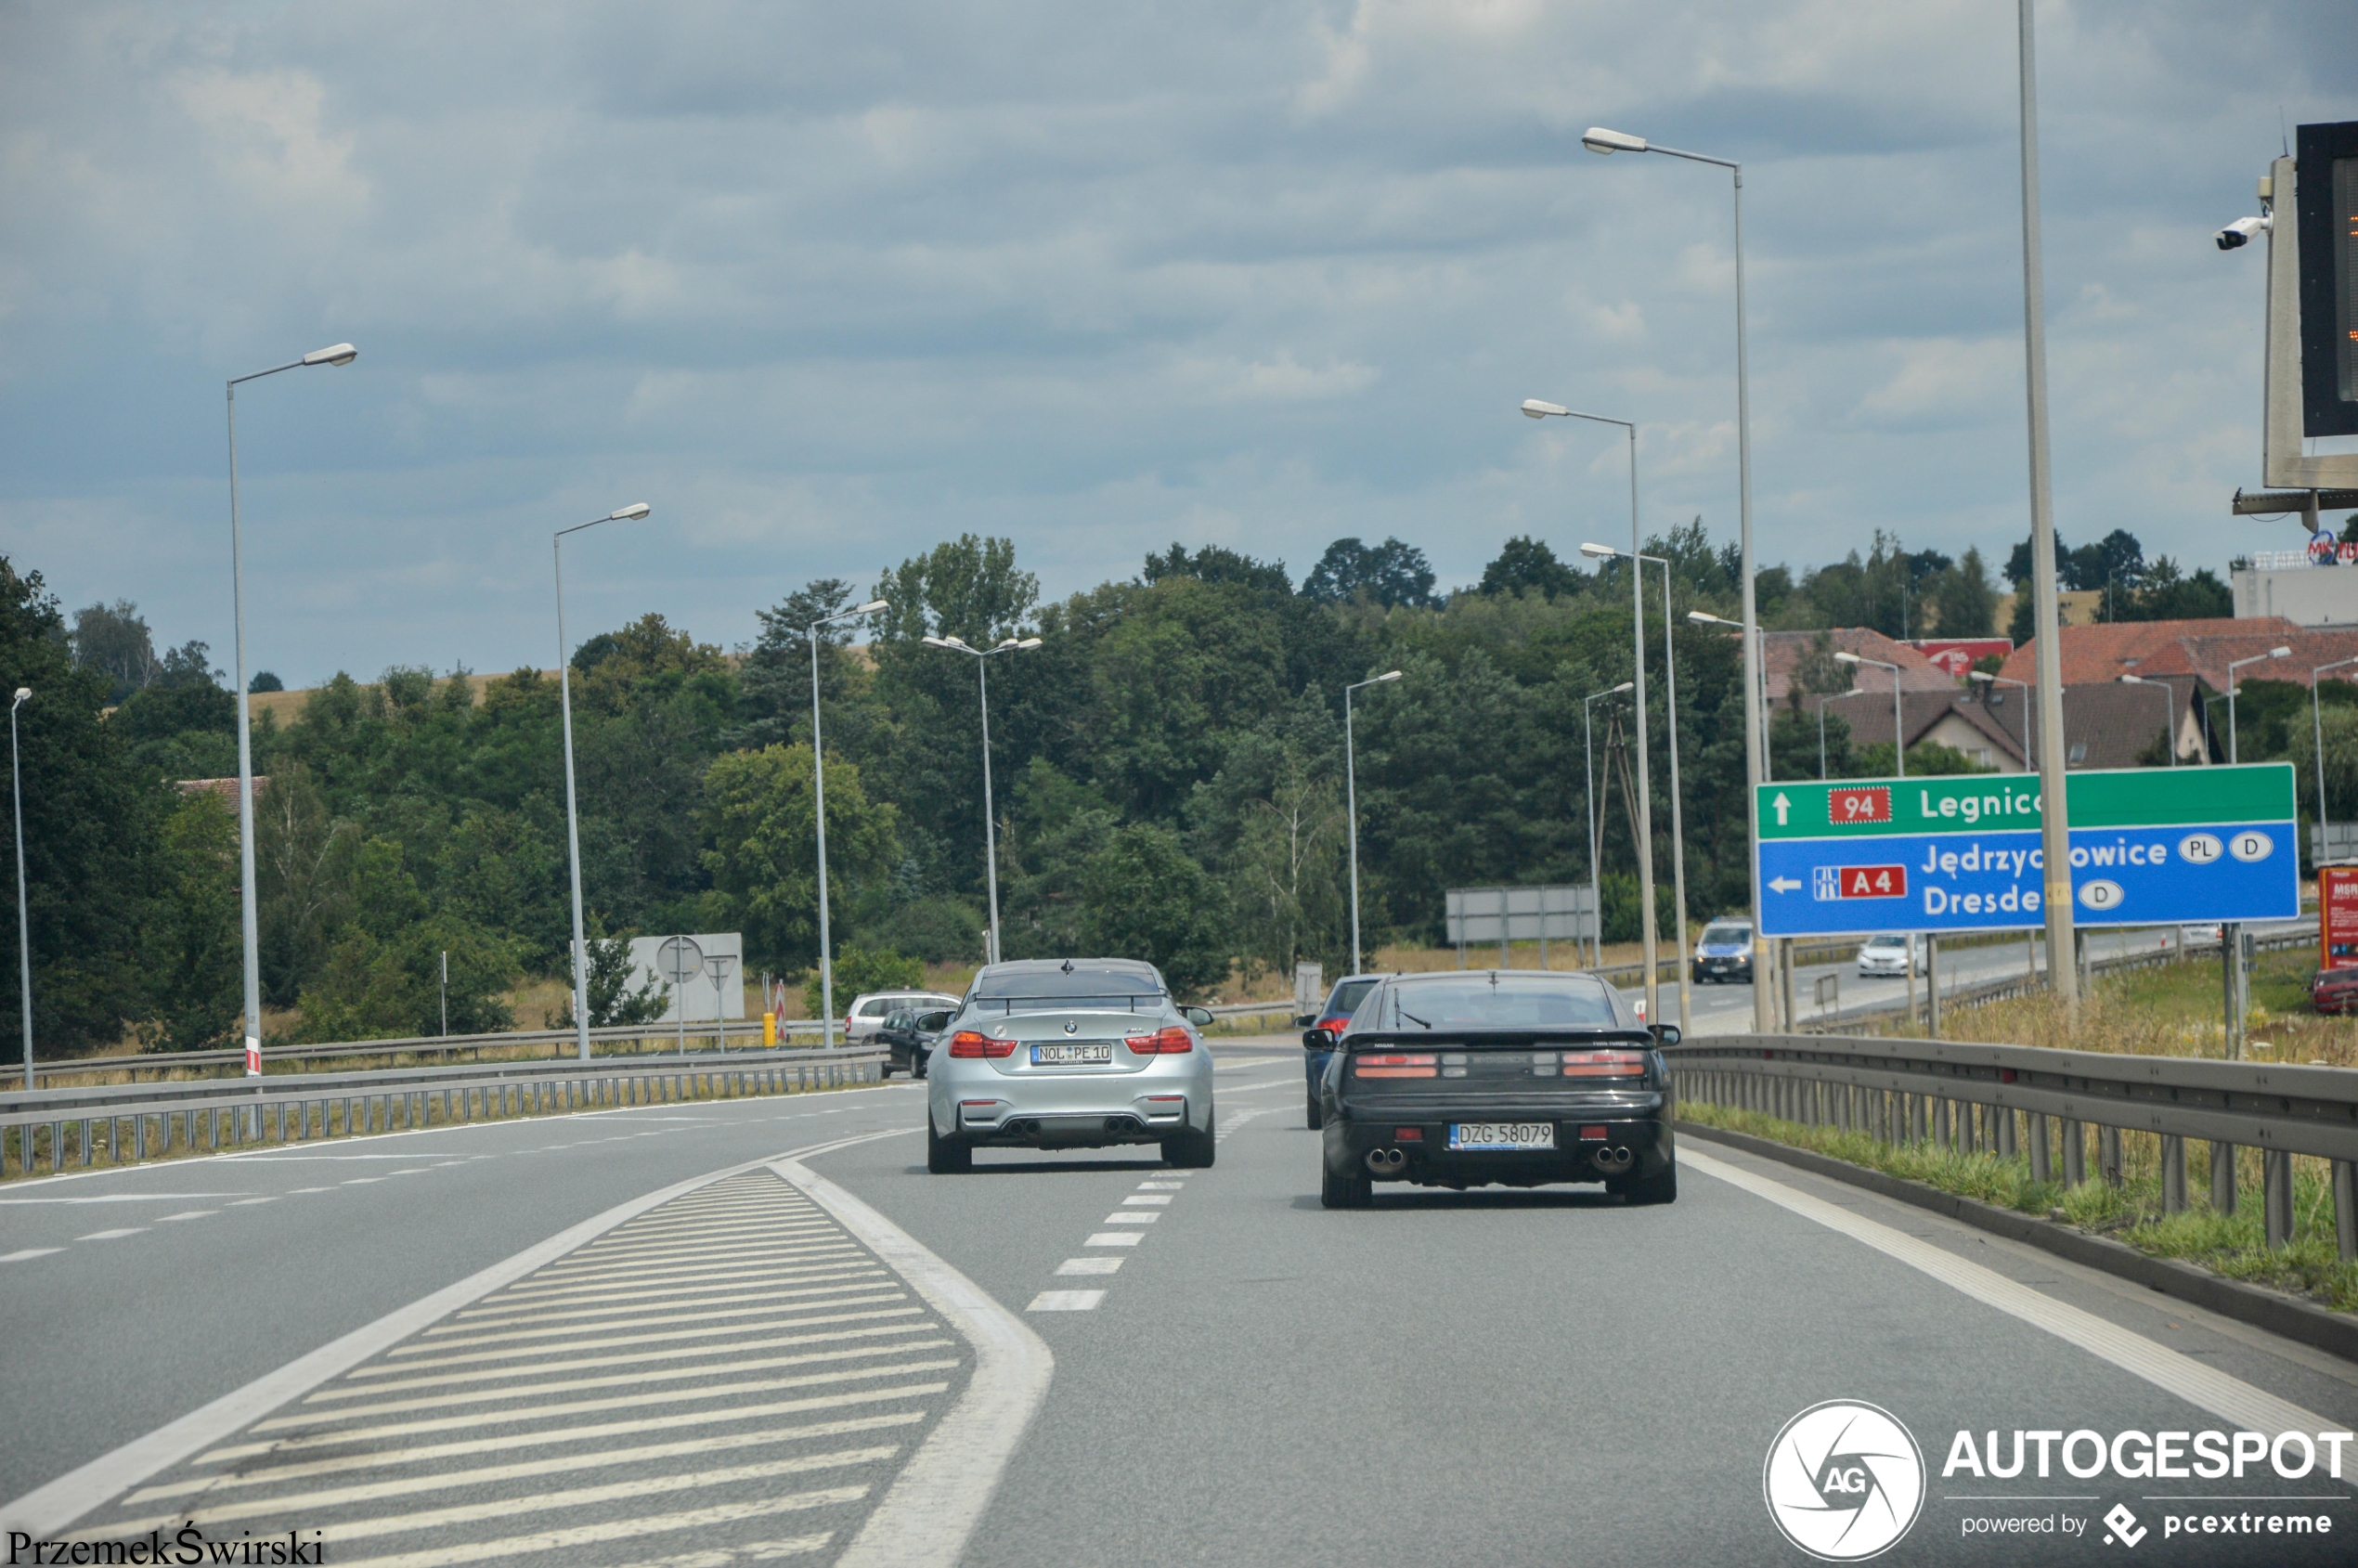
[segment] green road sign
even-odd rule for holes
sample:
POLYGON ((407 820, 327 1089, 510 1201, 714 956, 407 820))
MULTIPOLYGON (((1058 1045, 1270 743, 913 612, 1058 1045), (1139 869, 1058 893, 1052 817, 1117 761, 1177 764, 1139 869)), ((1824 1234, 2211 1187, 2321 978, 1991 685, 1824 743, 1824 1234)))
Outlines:
MULTIPOLYGON (((1982 774, 1928 778, 1783 783, 1756 786, 1763 936, 1776 937, 1882 931, 2000 929, 2042 925, 2044 890, 2041 797, 2036 774, 1982 774)), ((2282 762, 2241 766, 2085 772, 2067 775, 2073 886, 2077 919, 2092 924, 2126 925, 2289 918, 2300 909, 2293 770, 2282 762)))

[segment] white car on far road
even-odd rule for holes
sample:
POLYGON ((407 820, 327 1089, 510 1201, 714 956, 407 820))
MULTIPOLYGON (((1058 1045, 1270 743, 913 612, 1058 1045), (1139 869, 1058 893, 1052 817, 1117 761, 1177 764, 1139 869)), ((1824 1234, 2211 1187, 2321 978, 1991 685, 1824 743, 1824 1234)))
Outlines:
POLYGON ((863 993, 856 997, 847 1011, 842 1037, 847 1044, 863 1043, 875 1034, 890 1013, 904 1008, 956 1010, 961 1004, 961 997, 915 990, 863 993))
MULTIPOLYGON (((1857 956, 1857 972, 1861 977, 1888 976, 1905 977, 1908 972, 1910 937, 1898 933, 1882 933, 1871 937, 1859 948, 1857 956)), ((1915 971, 1919 976, 1926 973, 1928 954, 1920 946, 1915 953, 1915 971)))

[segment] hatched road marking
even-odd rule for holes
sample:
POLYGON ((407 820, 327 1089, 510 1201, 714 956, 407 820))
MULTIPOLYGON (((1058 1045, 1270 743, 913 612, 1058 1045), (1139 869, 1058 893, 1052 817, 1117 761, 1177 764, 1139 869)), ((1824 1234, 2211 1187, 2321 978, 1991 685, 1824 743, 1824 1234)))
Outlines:
POLYGON ((878 1256, 773 1167, 741 1171, 648 1209, 383 1348, 262 1419, 248 1421, 75 1525, 76 1538, 111 1541, 195 1523, 215 1537, 296 1533, 335 1562, 416 1568, 495 1561, 571 1565, 659 1562, 724 1564, 836 1551, 849 1540, 970 1380, 974 1353, 878 1256), (649 1331, 675 1322, 697 1333, 649 1331))

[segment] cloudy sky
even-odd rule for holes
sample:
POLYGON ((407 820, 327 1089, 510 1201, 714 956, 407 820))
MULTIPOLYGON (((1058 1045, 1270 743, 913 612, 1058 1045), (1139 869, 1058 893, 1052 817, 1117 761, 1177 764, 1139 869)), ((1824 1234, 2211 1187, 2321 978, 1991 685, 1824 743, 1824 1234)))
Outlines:
MULTIPOLYGON (((960 530, 1009 535, 1052 594, 1134 573, 1147 549, 1216 541, 1306 570, 1334 537, 1400 535, 1463 584, 1517 531, 1558 544, 1626 529, 1623 455, 1611 431, 1517 418, 1526 395, 1638 420, 1648 527, 1700 515, 1724 539, 1737 516, 1729 181, 1721 171, 1658 157, 1591 157, 1576 139, 1593 123, 1745 162, 1757 523, 1763 562, 1836 557, 1884 526, 1916 546, 2003 553, 2026 531, 2014 7, 2002 1, 1615 3, 1561 0, 893 3, 120 5, 18 0, 0 8, 0 541, 67 603, 136 599, 162 640, 231 643, 222 382, 348 338, 360 361, 250 384, 239 401, 253 663, 298 683, 400 662, 494 670, 553 659, 550 531, 642 499, 654 516, 577 538, 567 560, 576 638, 653 609, 724 645, 753 636, 756 608, 823 574, 857 579, 960 530)), ((2298 540, 2290 525, 2229 520, 2226 498, 2257 480, 2261 269, 2257 249, 2222 257, 2209 233, 2247 212, 2282 123, 2358 118, 2358 35, 2343 0, 2047 2, 2040 15, 2058 527, 2073 542, 2123 525, 2191 564, 2298 540)))

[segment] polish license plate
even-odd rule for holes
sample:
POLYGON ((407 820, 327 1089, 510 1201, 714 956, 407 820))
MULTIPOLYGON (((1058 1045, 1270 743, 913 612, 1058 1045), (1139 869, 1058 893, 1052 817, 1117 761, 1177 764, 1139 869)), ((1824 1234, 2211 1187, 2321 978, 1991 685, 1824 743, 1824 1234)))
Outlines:
POLYGON ((1553 1123, 1472 1122, 1449 1124, 1447 1147, 1453 1150, 1553 1150, 1557 1146, 1553 1123))
POLYGON ((1030 1047, 1030 1058, 1032 1065, 1067 1065, 1108 1064, 1111 1059, 1111 1042, 1079 1042, 1068 1043, 1036 1044, 1030 1047))

